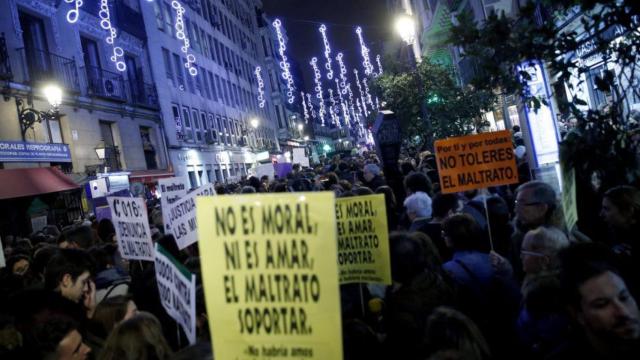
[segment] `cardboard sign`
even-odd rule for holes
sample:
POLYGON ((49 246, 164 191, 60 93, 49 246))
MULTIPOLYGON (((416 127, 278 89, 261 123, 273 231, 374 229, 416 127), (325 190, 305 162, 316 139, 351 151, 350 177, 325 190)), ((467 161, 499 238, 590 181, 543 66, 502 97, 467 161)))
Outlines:
POLYGON ((186 335, 191 345, 196 343, 196 276, 188 271, 185 267, 169 254, 166 250, 156 243, 155 252, 155 270, 160 300, 167 313, 180 324, 186 335))
POLYGON ((181 250, 198 241, 195 198, 198 196, 210 196, 215 195, 215 190, 211 184, 206 184, 169 205, 168 208, 163 208, 163 215, 166 209, 170 231, 173 235, 180 250, 181 250))
POLYGON ((317 193, 246 194, 241 196, 201 197, 196 199, 199 228, 202 274, 213 343, 216 359, 323 359, 341 360, 343 355, 338 276, 336 226, 335 216, 326 216, 336 212, 333 192, 317 193))
POLYGON ((575 173, 574 169, 562 167, 561 169, 562 173, 562 203, 565 221, 568 230, 570 231, 578 221, 577 202, 576 196, 575 173))
POLYGON ((518 175, 510 131, 500 131, 452 138, 436 141, 435 144, 437 165, 439 173, 442 193, 451 193, 502 185, 518 183, 518 175))
POLYGON ((163 212, 163 223, 165 227, 165 232, 171 232, 168 216, 165 211, 168 207, 171 204, 187 194, 189 187, 187 179, 182 177, 170 177, 172 178, 158 179, 158 186, 161 196, 161 205, 163 212))
POLYGON ((377 194, 336 199, 336 216, 338 233, 338 260, 340 272, 340 284, 355 283, 368 283, 391 284, 391 276, 388 233, 385 198, 383 194, 377 194))
POLYGON ((106 197, 111 211, 111 218, 115 227, 120 253, 124 259, 133 260, 141 260, 154 261, 154 250, 149 226, 146 206, 142 198, 116 197, 106 197))
POLYGON ((273 164, 269 163, 270 164, 265 164, 259 165, 256 169, 256 178, 257 176, 259 180, 260 179, 264 176, 268 176, 269 180, 273 180, 275 175, 275 170, 273 164))

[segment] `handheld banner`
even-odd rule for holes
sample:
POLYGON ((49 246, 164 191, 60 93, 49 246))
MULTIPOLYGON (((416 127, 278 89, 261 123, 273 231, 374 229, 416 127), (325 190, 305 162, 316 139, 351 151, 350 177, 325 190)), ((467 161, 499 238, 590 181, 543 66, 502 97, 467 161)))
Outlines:
POLYGON ((155 252, 155 271, 159 294, 162 305, 168 314, 181 325, 191 345, 196 343, 196 300, 195 296, 196 288, 196 279, 195 274, 190 273, 187 269, 167 252, 163 247, 156 243, 155 252))
POLYGON ((250 194, 238 196, 200 197, 196 199, 202 274, 214 350, 216 359, 324 359, 341 360, 343 355, 337 258, 337 248, 334 193, 330 192, 314 193, 250 194))
POLYGON ((161 198, 160 196, 163 219, 163 223, 165 228, 165 232, 171 231, 169 219, 167 212, 170 205, 182 197, 186 195, 189 188, 187 179, 182 177, 172 177, 170 178, 158 179, 158 187, 160 190, 161 198))
POLYGON ((169 205, 167 210, 168 224, 171 232, 180 250, 181 250, 198 241, 195 198, 198 196, 208 196, 215 195, 215 191, 211 184, 206 184, 169 205))
POLYGON ((354 283, 377 283, 391 285, 391 279, 389 246, 385 199, 383 194, 370 195, 342 198, 336 199, 336 213, 338 241, 338 258, 341 284, 354 283))
POLYGON ((451 193, 495 186, 512 184, 518 182, 518 175, 510 131, 499 131, 488 133, 443 139, 435 142, 436 158, 442 193, 451 193))
POLYGON ((106 197, 111 211, 111 218, 115 227, 120 252, 123 258, 130 260, 141 260, 154 261, 154 253, 148 219, 146 206, 142 198, 118 197, 106 197))

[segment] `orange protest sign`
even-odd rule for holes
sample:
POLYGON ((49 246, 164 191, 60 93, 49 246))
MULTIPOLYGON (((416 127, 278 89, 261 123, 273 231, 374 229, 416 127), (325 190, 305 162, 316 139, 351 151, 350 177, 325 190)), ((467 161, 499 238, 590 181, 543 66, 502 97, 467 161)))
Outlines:
POLYGON ((436 157, 442 193, 458 192, 475 189, 517 183, 518 175, 510 132, 506 131, 495 132, 444 139, 435 142, 436 157))

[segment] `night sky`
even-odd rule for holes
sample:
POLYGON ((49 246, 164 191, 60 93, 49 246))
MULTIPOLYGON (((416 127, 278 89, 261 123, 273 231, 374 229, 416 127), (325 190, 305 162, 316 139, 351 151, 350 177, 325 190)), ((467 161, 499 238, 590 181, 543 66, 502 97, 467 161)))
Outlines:
POLYGON ((304 76, 306 92, 314 89, 313 72, 309 62, 313 56, 319 57, 318 63, 324 77, 324 65, 326 61, 324 55, 324 47, 321 35, 318 29, 322 22, 327 26, 327 36, 331 45, 334 74, 339 74, 339 67, 334 59, 338 52, 343 52, 348 73, 349 79, 353 78, 353 69, 357 64, 359 73, 362 74, 362 58, 360 54, 360 46, 355 30, 358 25, 362 27, 364 38, 370 50, 370 60, 377 71, 377 65, 375 60, 376 54, 382 55, 382 42, 390 35, 392 27, 392 17, 386 13, 385 0, 263 0, 265 13, 272 19, 278 18, 282 21, 289 39, 287 54, 299 63, 304 76))

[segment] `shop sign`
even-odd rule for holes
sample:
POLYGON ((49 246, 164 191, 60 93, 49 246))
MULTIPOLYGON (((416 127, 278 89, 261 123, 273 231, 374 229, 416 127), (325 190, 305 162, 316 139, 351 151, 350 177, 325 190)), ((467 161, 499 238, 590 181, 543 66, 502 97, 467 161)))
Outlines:
POLYGON ((33 143, 18 141, 0 141, 0 162, 72 162, 69 145, 58 143, 33 143))

